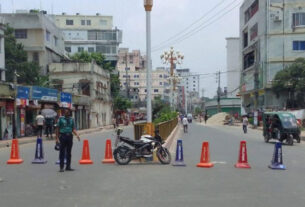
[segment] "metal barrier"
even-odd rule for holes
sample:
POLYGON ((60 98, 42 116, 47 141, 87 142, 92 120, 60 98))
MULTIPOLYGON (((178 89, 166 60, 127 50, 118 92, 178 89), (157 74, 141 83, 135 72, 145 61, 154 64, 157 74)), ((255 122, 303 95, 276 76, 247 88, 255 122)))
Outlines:
POLYGON ((169 121, 160 123, 155 126, 155 128, 159 130, 159 133, 163 140, 166 140, 171 133, 177 125, 178 121, 178 118, 174 118, 176 119, 173 119, 169 121))
MULTIPOLYGON (((158 130, 159 130, 160 135, 164 141, 165 140, 166 140, 168 136, 169 136, 176 126, 178 122, 178 118, 176 118, 169 121, 163 122, 158 124, 154 126, 155 125, 150 126, 153 128, 151 129, 154 133, 154 128, 158 130)), ((136 123, 138 124, 134 124, 134 130, 135 140, 139 140, 142 135, 145 134, 150 134, 150 133, 146 131, 149 130, 149 126, 147 126, 147 123, 136 123)))

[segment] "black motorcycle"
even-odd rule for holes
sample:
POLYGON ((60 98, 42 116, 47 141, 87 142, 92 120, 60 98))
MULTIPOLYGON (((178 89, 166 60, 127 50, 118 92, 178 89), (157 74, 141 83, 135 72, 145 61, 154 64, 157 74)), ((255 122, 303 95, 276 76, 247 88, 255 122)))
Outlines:
POLYGON ((147 135, 142 136, 140 140, 133 140, 127 137, 124 137, 120 136, 122 129, 117 129, 117 138, 115 143, 116 147, 113 153, 114 157, 114 158, 118 164, 122 165, 126 165, 133 159, 152 157, 153 155, 154 150, 156 150, 156 154, 158 158, 159 161, 163 164, 170 164, 171 160, 171 156, 170 153, 167 148, 163 147, 162 144, 164 143, 158 132, 156 132, 156 136, 154 137, 147 135))

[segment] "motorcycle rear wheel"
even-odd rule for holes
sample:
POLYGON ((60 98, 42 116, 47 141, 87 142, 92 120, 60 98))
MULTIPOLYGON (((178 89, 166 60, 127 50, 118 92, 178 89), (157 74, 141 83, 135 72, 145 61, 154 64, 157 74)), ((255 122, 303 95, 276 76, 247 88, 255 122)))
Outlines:
POLYGON ((161 164, 170 164, 171 162, 171 155, 167 148, 166 148, 161 147, 157 149, 157 154, 156 152, 159 162, 160 160, 161 164))
POLYGON ((114 158, 116 162, 120 165, 127 165, 131 160, 131 154, 129 148, 120 146, 119 148, 118 146, 118 148, 114 150, 114 158))

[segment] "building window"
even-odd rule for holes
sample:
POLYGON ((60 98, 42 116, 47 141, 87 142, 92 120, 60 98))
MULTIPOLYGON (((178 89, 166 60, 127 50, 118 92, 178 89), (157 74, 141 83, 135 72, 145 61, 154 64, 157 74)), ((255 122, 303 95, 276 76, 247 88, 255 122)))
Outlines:
POLYGON ((255 59, 254 51, 253 51, 245 55, 244 56, 243 60, 244 62, 244 70, 254 65, 255 59))
POLYGON ((147 89, 145 89, 145 92, 147 92, 147 89))
POLYGON ((87 25, 91 25, 91 20, 87 20, 87 25))
POLYGON ((161 82, 159 82, 159 85, 162 86, 164 84, 161 82))
POLYGON ((245 49, 248 45, 248 33, 246 28, 246 31, 243 32, 243 46, 245 49))
POLYGON ((162 78, 162 74, 161 75, 160 73, 159 78, 162 78))
POLYGON ((56 47, 58 43, 58 39, 55 35, 54 37, 54 44, 56 47))
POLYGON ((107 24, 107 20, 100 20, 100 25, 102 26, 106 26, 107 24))
POLYGON ((81 25, 85 25, 85 20, 81 20, 81 25))
POLYGON ((257 0, 255 0, 251 6, 246 10, 244 14, 245 18, 245 24, 255 15, 259 8, 259 1, 257 0))
POLYGON ((20 39, 26 39, 27 37, 27 30, 25 29, 16 29, 15 32, 15 38, 20 39))
POLYGON ((293 41, 293 50, 296 51, 304 51, 305 49, 305 41, 293 41))
POLYGON ((33 62, 40 64, 39 63, 39 53, 38 52, 34 52, 33 55, 33 62))
POLYGON ((84 51, 84 47, 78 47, 78 52, 83 52, 84 51))
POLYGON ((154 92, 157 93, 158 93, 158 89, 154 89, 154 92))
POLYGON ((251 41, 257 37, 258 31, 258 24, 256 23, 250 30, 250 41, 251 41))
POLYGON ((46 40, 49 41, 50 41, 50 33, 47 29, 46 31, 46 40))
POLYGON ((304 27, 305 25, 305 13, 294 13, 293 16, 293 27, 304 27))
POLYGON ((0 36, 0 54, 2 49, 2 43, 1 45, 2 41, 2 38, 0 36))
POLYGON ((90 53, 94 52, 94 47, 88 47, 88 52, 90 53))
POLYGON ((66 25, 74 25, 74 21, 72 20, 67 19, 66 21, 66 25))
POLYGON ((65 50, 70 53, 71 51, 71 47, 65 47, 65 50))

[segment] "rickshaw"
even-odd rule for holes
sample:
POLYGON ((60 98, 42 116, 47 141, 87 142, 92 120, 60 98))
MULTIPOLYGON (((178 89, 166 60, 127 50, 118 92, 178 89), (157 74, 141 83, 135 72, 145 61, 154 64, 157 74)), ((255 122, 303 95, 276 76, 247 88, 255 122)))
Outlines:
POLYGON ((293 145, 294 141, 293 142, 294 138, 299 144, 300 142, 300 130, 298 126, 297 127, 297 122, 295 116, 292 114, 288 112, 264 112, 263 115, 263 133, 264 139, 266 143, 271 139, 275 139, 280 141, 281 143, 285 140, 288 145, 293 145))

